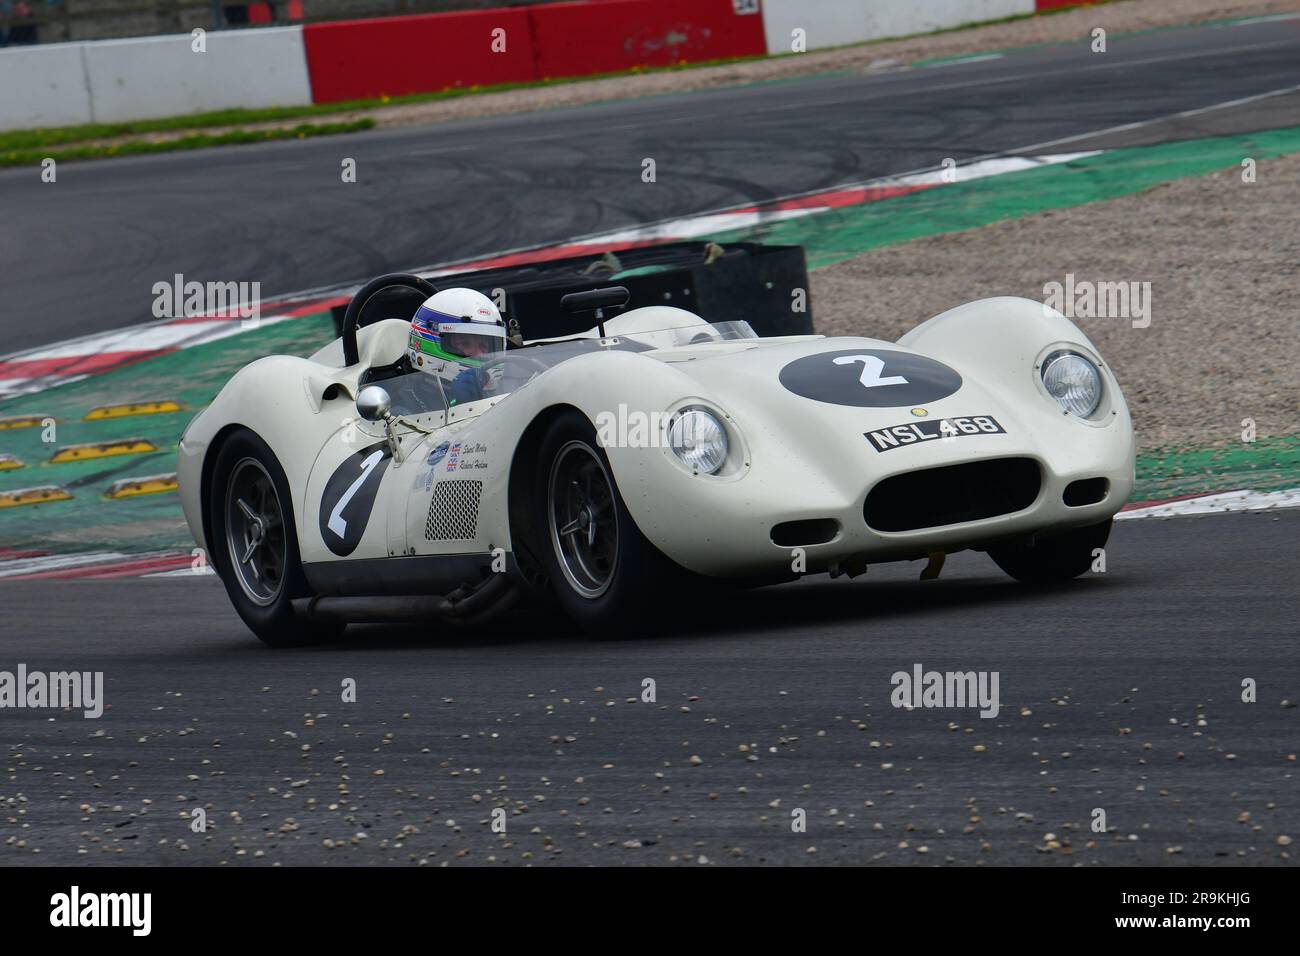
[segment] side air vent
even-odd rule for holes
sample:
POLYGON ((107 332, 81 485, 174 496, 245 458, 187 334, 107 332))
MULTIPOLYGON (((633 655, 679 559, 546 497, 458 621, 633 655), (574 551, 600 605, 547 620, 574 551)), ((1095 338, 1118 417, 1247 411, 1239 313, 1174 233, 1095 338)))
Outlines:
POLYGON ((435 486, 427 519, 425 536, 427 540, 473 540, 477 533, 477 523, 482 485, 482 481, 463 479, 439 481, 435 486))
POLYGON ((1026 458, 1003 458, 921 470, 897 475, 881 480, 866 497, 863 516, 871 528, 884 532, 902 532, 986 519, 1023 510, 1033 504, 1039 493, 1041 478, 1037 462, 1026 458))
POLYGON ((1078 507, 1097 503, 1103 501, 1107 495, 1109 482, 1106 478, 1098 477, 1071 482, 1066 488, 1063 494, 1063 502, 1070 507, 1078 507))
POLYGON ((833 519, 806 519, 779 523, 772 527, 770 535, 774 544, 783 547, 793 547, 823 544, 832 540, 839 531, 839 523, 833 519))

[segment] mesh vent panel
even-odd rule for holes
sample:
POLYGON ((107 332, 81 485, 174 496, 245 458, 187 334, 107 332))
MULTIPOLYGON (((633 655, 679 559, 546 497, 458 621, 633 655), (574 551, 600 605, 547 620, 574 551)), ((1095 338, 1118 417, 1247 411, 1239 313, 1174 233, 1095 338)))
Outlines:
POLYGON ((471 540, 476 537, 477 520, 482 486, 482 481, 463 479, 439 481, 435 486, 427 519, 425 536, 427 540, 471 540))

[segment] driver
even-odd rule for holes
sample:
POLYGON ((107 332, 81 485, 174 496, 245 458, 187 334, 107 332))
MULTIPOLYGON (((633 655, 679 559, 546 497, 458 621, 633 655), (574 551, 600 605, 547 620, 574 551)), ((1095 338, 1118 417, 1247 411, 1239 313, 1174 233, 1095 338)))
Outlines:
POLYGON ((408 354, 413 367, 439 378, 450 406, 470 402, 496 394, 500 383, 501 365, 490 360, 507 349, 506 329, 496 305, 482 293, 466 288, 451 288, 437 292, 422 304, 413 318, 408 343, 408 354))

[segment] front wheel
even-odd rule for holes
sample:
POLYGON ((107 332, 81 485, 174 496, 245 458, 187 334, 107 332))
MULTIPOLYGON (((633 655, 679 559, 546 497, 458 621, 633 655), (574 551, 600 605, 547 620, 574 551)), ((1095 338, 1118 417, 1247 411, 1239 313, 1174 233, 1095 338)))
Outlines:
POLYGON ((579 413, 567 413, 552 423, 542 440, 535 483, 535 506, 539 511, 535 525, 546 539, 540 548, 553 593, 563 610, 586 630, 600 637, 617 637, 643 633, 651 627, 674 585, 683 583, 688 576, 645 539, 626 508, 590 421, 579 413))
POLYGON ((1050 536, 1036 536, 1032 539, 991 548, 987 552, 1003 571, 1022 583, 1040 585, 1062 582, 1076 577, 1088 570, 1096 558, 1095 551, 1104 547, 1113 523, 1113 518, 1098 524, 1074 529, 1050 536))
POLYGON ((318 642, 341 634, 342 626, 305 621, 293 613, 291 601, 309 594, 300 563, 288 482, 271 449, 251 431, 240 431, 225 441, 218 452, 208 501, 212 533, 210 556, 240 617, 263 642, 274 647, 295 646, 318 642))

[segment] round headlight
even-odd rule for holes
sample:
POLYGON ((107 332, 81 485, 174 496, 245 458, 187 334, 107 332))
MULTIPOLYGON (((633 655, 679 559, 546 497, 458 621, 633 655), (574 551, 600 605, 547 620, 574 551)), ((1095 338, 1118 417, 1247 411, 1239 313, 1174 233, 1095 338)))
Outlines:
POLYGON ((1099 371, 1093 363, 1081 355, 1071 352, 1057 352, 1047 358, 1043 365, 1042 375, 1044 384, 1048 392, 1065 411, 1085 419, 1094 412, 1100 403, 1102 395, 1102 379, 1099 371))
POLYGON ((712 475, 719 470, 727 457, 728 445, 726 431, 715 417, 703 408, 689 408, 674 417, 669 427, 668 436, 669 445, 676 456, 691 470, 712 475))

